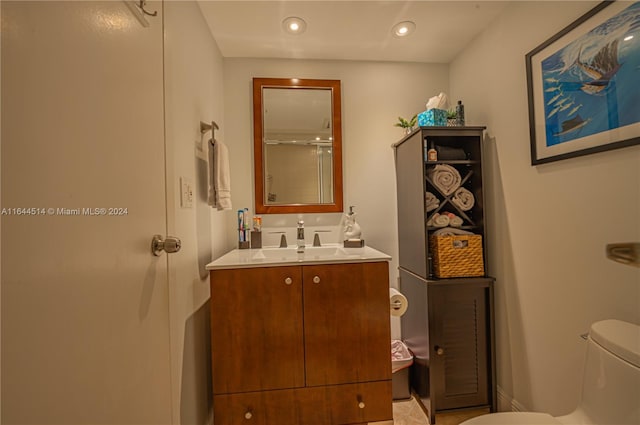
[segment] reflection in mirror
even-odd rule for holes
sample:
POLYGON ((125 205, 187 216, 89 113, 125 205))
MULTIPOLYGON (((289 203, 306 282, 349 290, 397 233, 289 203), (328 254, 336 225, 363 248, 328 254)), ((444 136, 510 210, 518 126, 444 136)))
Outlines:
POLYGON ((254 106, 254 149, 256 213, 341 212, 342 208, 341 119, 340 106, 340 82, 335 80, 270 79, 255 78, 253 84, 254 106))

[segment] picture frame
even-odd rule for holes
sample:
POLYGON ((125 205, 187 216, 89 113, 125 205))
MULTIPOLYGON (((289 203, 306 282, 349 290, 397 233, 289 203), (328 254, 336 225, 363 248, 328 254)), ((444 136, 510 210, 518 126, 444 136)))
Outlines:
POLYGON ((603 1, 562 30, 525 55, 526 69, 532 166, 640 144, 640 70, 640 2, 616 1, 603 1))

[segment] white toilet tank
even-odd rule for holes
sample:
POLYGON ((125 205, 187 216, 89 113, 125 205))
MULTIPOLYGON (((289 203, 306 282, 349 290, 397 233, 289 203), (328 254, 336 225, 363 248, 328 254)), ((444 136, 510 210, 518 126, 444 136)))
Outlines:
POLYGON ((460 425, 613 425, 640 425, 640 326, 617 320, 605 320, 592 324, 587 342, 587 350, 580 405, 573 412, 565 416, 553 417, 545 413, 507 412, 487 414, 465 421, 460 425))
POLYGON ((587 343, 587 350, 580 406, 572 414, 555 418, 560 422, 567 424, 584 423, 599 424, 640 424, 640 326, 617 320, 605 320, 594 323, 591 327, 587 343))

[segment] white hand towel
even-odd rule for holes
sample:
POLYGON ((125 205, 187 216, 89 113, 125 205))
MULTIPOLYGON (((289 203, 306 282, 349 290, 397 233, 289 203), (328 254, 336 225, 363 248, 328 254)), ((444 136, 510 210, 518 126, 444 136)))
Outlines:
POLYGON ((449 195, 459 188, 461 183, 461 177, 458 171, 452 166, 444 164, 440 164, 430 168, 427 173, 433 184, 437 188, 445 195, 449 195))
POLYGON ((460 227, 462 226, 464 222, 462 218, 454 214, 450 213, 449 215, 450 221, 450 226, 453 227, 460 227))
POLYGON ((446 227, 437 230, 432 233, 432 235, 437 236, 442 236, 463 235, 471 235, 474 233, 460 229, 450 227, 446 227))
POLYGON ((426 212, 429 212, 434 210, 438 208, 440 204, 440 202, 438 198, 432 193, 427 191, 425 196, 426 206, 426 212))
POLYGON ((224 143, 217 141, 209 141, 209 181, 208 204, 220 210, 228 210, 232 209, 230 189, 230 180, 229 157, 228 148, 224 143))
POLYGON ((442 227, 444 227, 448 226, 450 222, 450 218, 447 215, 436 213, 427 221, 427 226, 442 227))
POLYGON ((475 203, 474 195, 470 191, 463 187, 459 187, 455 192, 451 200, 457 206, 463 211, 467 211, 472 209, 475 203))

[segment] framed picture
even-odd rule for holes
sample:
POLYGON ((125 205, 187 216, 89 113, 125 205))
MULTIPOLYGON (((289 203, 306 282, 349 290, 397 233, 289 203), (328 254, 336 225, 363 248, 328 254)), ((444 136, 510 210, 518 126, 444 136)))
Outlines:
POLYGON ((640 2, 618 1, 604 1, 577 20, 526 55, 526 63, 531 145, 531 163, 535 165, 640 144, 640 2))

